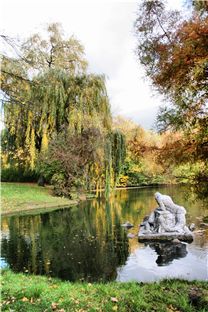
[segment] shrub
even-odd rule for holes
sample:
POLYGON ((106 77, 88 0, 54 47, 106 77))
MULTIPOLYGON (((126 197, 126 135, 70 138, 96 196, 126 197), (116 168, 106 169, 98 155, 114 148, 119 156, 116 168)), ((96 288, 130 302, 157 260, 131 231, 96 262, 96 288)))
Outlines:
POLYGON ((66 178, 63 173, 56 173, 52 176, 51 183, 54 187, 54 194, 58 196, 63 196, 68 197, 69 195, 69 190, 66 183, 66 178))
POLYGON ((37 182, 38 178, 38 174, 33 170, 20 168, 12 167, 8 168, 2 168, 1 173, 1 181, 4 182, 37 182))
POLYGON ((84 129, 81 134, 60 133, 50 142, 48 151, 40 156, 37 168, 38 172, 53 184, 55 194, 61 196, 71 197, 70 193, 73 187, 77 189, 83 188, 86 184, 86 180, 90 173, 90 169, 94 164, 95 162, 99 163, 100 156, 98 151, 102 143, 101 135, 98 129, 94 128, 84 129))

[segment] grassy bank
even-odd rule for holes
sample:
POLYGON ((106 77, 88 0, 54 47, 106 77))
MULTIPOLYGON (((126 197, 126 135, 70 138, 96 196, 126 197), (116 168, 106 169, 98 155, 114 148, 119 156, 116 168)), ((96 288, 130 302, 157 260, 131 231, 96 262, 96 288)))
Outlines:
POLYGON ((1 199, 2 215, 6 214, 10 214, 20 212, 29 212, 35 210, 44 210, 59 207, 69 206, 77 203, 77 200, 70 200, 66 198, 57 197, 52 195, 52 190, 49 186, 44 187, 40 187, 35 184, 31 183, 1 183, 1 199))
POLYGON ((191 282, 175 280, 168 280, 157 283, 142 284, 142 283, 114 283, 101 284, 73 283, 65 282, 55 279, 39 276, 16 274, 7 269, 2 275, 2 311, 19 311, 23 312, 36 311, 58 311, 56 312, 73 311, 81 312, 88 311, 101 311, 106 312, 111 311, 128 312, 147 311, 170 312, 207 311, 208 299, 208 284, 204 282, 191 282))
MULTIPOLYGON (((2 215, 23 214, 33 213, 37 210, 39 212, 65 207, 78 204, 79 199, 75 199, 71 200, 63 197, 53 196, 52 191, 52 187, 50 186, 41 187, 34 183, 18 183, 3 182, 1 185, 1 211, 2 215)), ((132 187, 123 187, 118 189, 132 189, 132 187)), ((94 196, 91 194, 87 194, 87 198, 91 198, 94 196)), ((137 188, 144 188, 148 186, 137 186, 137 188)), ((84 195, 82 199, 86 198, 84 195)))

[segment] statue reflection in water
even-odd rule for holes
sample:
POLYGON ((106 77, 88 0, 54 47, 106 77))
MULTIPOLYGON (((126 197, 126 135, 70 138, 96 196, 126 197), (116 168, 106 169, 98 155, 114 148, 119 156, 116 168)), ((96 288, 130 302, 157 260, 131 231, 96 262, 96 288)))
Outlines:
POLYGON ((159 243, 150 243, 146 244, 148 245, 154 250, 155 250, 158 255, 156 262, 158 266, 165 266, 170 264, 175 259, 185 258, 188 253, 186 248, 186 244, 181 242, 175 243, 165 242, 161 242, 159 243))

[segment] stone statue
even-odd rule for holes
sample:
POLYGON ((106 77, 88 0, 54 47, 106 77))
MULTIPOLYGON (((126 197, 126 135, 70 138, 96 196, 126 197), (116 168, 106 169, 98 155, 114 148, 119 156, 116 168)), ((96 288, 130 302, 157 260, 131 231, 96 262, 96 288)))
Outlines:
POLYGON ((150 214, 150 216, 145 217, 141 225, 140 230, 139 236, 144 234, 147 237, 152 234, 157 234, 157 236, 153 236, 153 238, 160 237, 159 233, 165 237, 171 237, 171 233, 173 238, 177 238, 178 235, 188 235, 192 239, 192 235, 186 224, 186 220, 185 216, 186 212, 185 208, 174 203, 170 196, 166 195, 162 195, 161 193, 157 192, 155 194, 155 199, 159 206, 150 214))

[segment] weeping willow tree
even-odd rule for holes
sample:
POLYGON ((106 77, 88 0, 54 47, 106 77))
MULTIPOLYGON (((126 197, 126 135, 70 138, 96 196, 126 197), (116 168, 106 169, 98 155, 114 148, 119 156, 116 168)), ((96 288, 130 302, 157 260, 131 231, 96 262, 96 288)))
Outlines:
POLYGON ((54 134, 64 130, 73 133, 80 133, 92 124, 103 131, 109 131, 111 124, 111 117, 109 103, 105 85, 104 77, 93 75, 72 76, 67 74, 63 71, 50 69, 43 75, 36 77, 28 92, 30 101, 28 105, 16 105, 11 102, 5 103, 4 107, 6 128, 8 129, 9 134, 15 136, 15 145, 17 150, 23 149, 25 152, 25 165, 29 166, 34 170, 36 156, 41 151, 46 151, 50 140, 54 134))
POLYGON ((56 113, 52 104, 57 104, 57 95, 62 102, 63 91, 56 80, 59 79, 50 73, 54 71, 61 71, 66 75, 74 76, 85 74, 87 63, 84 57, 84 47, 73 37, 65 39, 60 25, 56 24, 52 24, 47 27, 47 32, 42 38, 38 33, 19 43, 6 36, 1 36, 7 47, 2 56, 1 69, 1 96, 4 112, 5 131, 2 140, 4 143, 3 153, 5 164, 8 159, 12 165, 27 167, 34 169, 38 151, 47 149, 49 137, 49 131, 53 132, 52 123, 55 119, 50 117, 56 113), (46 105, 49 101, 53 102, 47 107, 46 105), (13 148, 11 148, 11 137, 13 142, 13 148), (43 116, 48 114, 48 120, 43 116), (43 91, 45 94, 43 98, 43 91), (52 112, 49 111, 53 108, 52 112), (56 99, 53 99, 55 95, 56 99))
POLYGON ((103 76, 89 75, 86 74, 87 62, 84 56, 84 49, 77 39, 73 37, 65 39, 60 25, 56 24, 48 25, 46 37, 41 37, 38 33, 26 40, 17 48, 11 40, 6 39, 8 43, 14 47, 15 55, 9 56, 4 53, 2 57, 1 80, 1 88, 3 92, 3 101, 5 125, 7 131, 7 142, 10 135, 15 138, 14 143, 16 152, 23 149, 22 159, 24 159, 25 165, 34 169, 38 152, 47 150, 52 134, 63 130, 63 128, 79 133, 87 126, 91 124, 108 129, 110 126, 111 121, 109 104, 103 76))
POLYGON ((37 160, 41 154, 45 155, 49 149, 50 143, 59 134, 80 136, 87 129, 91 127, 98 129, 102 133, 103 143, 97 152, 97 161, 86 165, 89 188, 95 188, 99 189, 106 185, 109 187, 116 184, 116 178, 119 174, 123 155, 124 143, 122 137, 119 133, 112 133, 111 126, 112 121, 109 101, 105 85, 105 79, 104 75, 86 74, 87 63, 84 57, 84 50, 80 43, 73 37, 64 40, 60 27, 56 24, 48 26, 48 37, 44 40, 37 34, 23 42, 16 57, 11 57, 3 54, 2 61, 1 86, 3 93, 3 100, 5 129, 3 137, 3 152, 4 166, 10 166, 28 168, 32 170, 36 169, 37 160))
POLYGON ((122 172, 124 160, 125 160, 126 152, 125 138, 123 134, 118 130, 113 130, 108 136, 106 140, 105 147, 105 191, 106 197, 108 197, 111 189, 116 187, 120 173, 122 172))
POLYGON ((113 177, 113 184, 116 185, 118 181, 119 176, 123 168, 123 164, 126 156, 126 151, 125 138, 123 134, 119 131, 118 130, 114 130, 114 131, 112 134, 112 157, 113 177))

